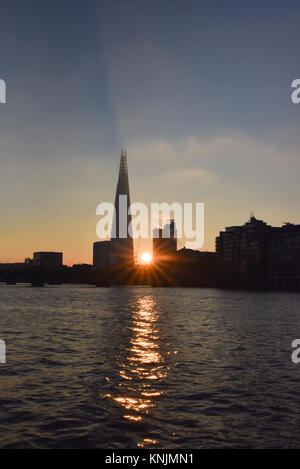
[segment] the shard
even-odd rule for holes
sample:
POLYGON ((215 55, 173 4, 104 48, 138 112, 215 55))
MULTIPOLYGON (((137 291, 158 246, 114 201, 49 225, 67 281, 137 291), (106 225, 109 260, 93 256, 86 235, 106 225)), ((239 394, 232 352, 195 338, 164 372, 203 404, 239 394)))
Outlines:
POLYGON ((122 149, 120 162, 119 175, 116 192, 115 201, 115 216, 113 226, 113 231, 111 236, 110 259, 110 264, 124 264, 129 265, 134 263, 134 254, 132 237, 129 236, 128 232, 128 228, 131 221, 131 215, 129 214, 130 198, 128 174, 127 157, 126 150, 122 149))

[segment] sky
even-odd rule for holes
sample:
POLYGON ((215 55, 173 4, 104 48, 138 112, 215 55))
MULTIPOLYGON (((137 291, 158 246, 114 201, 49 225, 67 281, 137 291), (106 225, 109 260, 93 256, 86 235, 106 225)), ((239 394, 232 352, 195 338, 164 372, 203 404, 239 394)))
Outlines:
POLYGON ((54 0, 41 2, 37 0, 3 0, 1 4, 0 27, 0 78, 6 81, 8 103, 0 105, 0 262, 22 261, 38 250, 64 251, 64 264, 92 262, 92 243, 96 240, 97 204, 114 201, 121 147, 127 150, 131 197, 133 202, 205 202, 205 250, 214 250, 216 235, 227 226, 243 224, 251 212, 270 224, 279 226, 286 221, 300 223, 298 204, 300 193, 299 182, 300 106, 291 102, 291 82, 300 76, 299 53, 300 33, 299 24, 300 4, 295 1, 262 0, 258 2, 182 0, 54 0))

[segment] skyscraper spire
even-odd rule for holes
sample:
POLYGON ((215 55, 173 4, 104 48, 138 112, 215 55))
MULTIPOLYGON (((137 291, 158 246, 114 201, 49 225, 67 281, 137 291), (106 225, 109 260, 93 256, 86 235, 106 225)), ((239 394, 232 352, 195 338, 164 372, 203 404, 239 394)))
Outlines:
MULTIPOLYGON (((128 174, 127 159, 126 150, 123 150, 122 148, 120 163, 119 175, 119 179, 120 181, 120 177, 123 176, 127 177, 127 181, 128 179, 128 174)), ((128 190, 129 192, 129 189, 128 190)))
POLYGON ((134 262, 133 247, 133 240, 128 234, 128 228, 131 221, 131 217, 128 213, 130 205, 130 196, 129 187, 128 170, 126 150, 122 149, 121 154, 119 171, 119 175, 116 192, 115 203, 115 217, 116 237, 111 240, 112 249, 111 254, 112 263, 123 263, 130 264, 134 262), (120 226, 120 218, 125 222, 125 233, 122 226, 120 226), (120 203, 121 199, 125 199, 124 204, 120 203))

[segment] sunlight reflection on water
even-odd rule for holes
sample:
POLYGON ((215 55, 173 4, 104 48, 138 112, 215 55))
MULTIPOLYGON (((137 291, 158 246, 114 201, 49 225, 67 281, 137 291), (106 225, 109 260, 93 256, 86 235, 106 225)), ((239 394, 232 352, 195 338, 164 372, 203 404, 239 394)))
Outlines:
MULTIPOLYGON (((112 399, 124 409, 123 418, 132 421, 138 422, 142 421, 145 415, 149 413, 150 409, 156 405, 156 400, 163 395, 163 390, 158 387, 153 387, 152 382, 160 383, 166 378, 169 368, 164 357, 160 344, 159 328, 157 323, 158 315, 154 299, 151 295, 146 295, 138 299, 136 308, 133 308, 129 327, 130 331, 129 346, 125 347, 126 353, 118 361, 120 382, 117 387, 120 391, 119 395, 106 394, 107 398, 112 399)), ((149 444, 155 444, 156 440, 145 437, 142 442, 137 443, 139 447, 143 447, 149 444)))

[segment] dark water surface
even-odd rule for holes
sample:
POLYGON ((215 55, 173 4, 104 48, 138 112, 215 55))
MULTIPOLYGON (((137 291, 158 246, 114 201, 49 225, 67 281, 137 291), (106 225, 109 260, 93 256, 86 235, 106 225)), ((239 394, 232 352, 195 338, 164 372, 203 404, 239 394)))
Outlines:
POLYGON ((224 291, 211 289, 178 289, 141 287, 100 289, 83 286, 56 286, 41 288, 1 285, 0 290, 0 338, 6 341, 8 363, 0 365, 0 447, 43 448, 79 447, 134 448, 289 447, 300 447, 300 366, 291 362, 291 341, 300 337, 300 295, 291 293, 263 293, 224 291))

